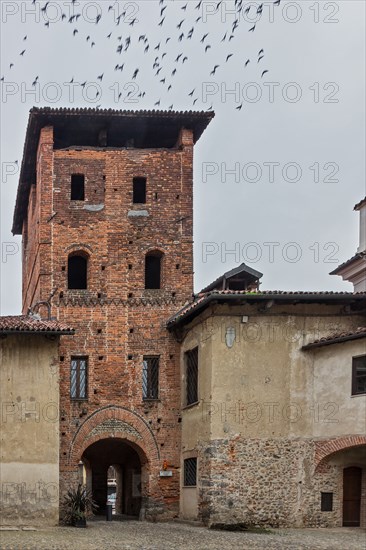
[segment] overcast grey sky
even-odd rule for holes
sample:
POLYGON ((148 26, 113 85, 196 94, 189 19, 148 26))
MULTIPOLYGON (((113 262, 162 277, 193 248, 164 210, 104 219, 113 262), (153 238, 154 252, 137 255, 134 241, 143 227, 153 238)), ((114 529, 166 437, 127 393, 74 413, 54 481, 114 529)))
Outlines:
POLYGON ((365 196, 365 118, 364 105, 365 83, 365 5, 364 1, 318 2, 263 2, 262 14, 258 2, 242 2, 240 13, 232 14, 234 2, 164 1, 123 2, 103 1, 50 1, 47 6, 45 0, 1 1, 1 73, 2 80, 1 119, 1 314, 18 314, 21 307, 21 267, 20 238, 11 236, 12 218, 18 179, 16 160, 21 161, 29 109, 33 106, 145 109, 206 110, 212 106, 217 115, 196 145, 194 167, 195 291, 199 290, 222 273, 243 262, 264 273, 262 289, 305 290, 353 290, 351 285, 327 274, 355 253, 358 245, 358 214, 352 211, 354 204, 365 196), (72 79, 80 85, 68 84, 72 79))

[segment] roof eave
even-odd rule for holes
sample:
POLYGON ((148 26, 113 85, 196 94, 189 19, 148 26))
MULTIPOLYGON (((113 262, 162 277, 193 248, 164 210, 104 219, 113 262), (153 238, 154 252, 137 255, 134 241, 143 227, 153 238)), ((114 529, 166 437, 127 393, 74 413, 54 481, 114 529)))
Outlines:
POLYGON ((358 334, 347 336, 336 338, 329 340, 321 342, 315 342, 302 346, 301 350, 305 351, 326 346, 340 343, 359 339, 366 338, 366 333, 360 333, 362 334, 358 334))
POLYGON ((167 322, 166 326, 169 330, 180 324, 189 322, 201 312, 209 304, 214 301, 218 302, 235 301, 268 301, 273 300, 279 302, 287 302, 295 304, 302 303, 319 303, 336 302, 343 303, 346 301, 357 301, 366 300, 366 296, 362 294, 359 296, 354 294, 348 295, 328 295, 330 294, 316 295, 292 294, 287 296, 282 294, 262 294, 258 293, 246 294, 221 294, 212 292, 194 308, 194 301, 192 304, 193 309, 179 317, 179 312, 167 322))

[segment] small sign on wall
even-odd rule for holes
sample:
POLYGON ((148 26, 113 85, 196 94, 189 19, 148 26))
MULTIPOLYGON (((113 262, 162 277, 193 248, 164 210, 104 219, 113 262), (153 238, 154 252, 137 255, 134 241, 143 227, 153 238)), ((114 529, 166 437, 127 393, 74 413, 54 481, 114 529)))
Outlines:
POLYGON ((161 470, 160 473, 160 477, 171 477, 172 475, 172 471, 170 470, 161 470))

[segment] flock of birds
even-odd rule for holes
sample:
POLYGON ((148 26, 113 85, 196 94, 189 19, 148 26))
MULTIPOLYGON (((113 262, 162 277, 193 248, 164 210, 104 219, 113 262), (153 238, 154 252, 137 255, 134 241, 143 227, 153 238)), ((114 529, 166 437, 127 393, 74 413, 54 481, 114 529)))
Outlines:
MULTIPOLYGON (((163 100, 173 96, 172 92, 174 88, 181 94, 182 85, 178 78, 183 67, 188 66, 192 63, 196 68, 202 58, 202 68, 198 65, 202 79, 215 77, 219 77, 221 71, 230 64, 233 56, 242 56, 243 32, 254 33, 263 13, 263 4, 243 4, 243 0, 234 0, 226 3, 234 7, 235 14, 230 21, 220 21, 219 27, 223 34, 217 37, 217 27, 210 29, 210 17, 204 18, 205 0, 194 1, 190 0, 183 5, 171 0, 156 0, 156 23, 160 38, 157 43, 147 33, 141 34, 138 31, 140 21, 125 10, 117 14, 119 7, 118 2, 110 5, 100 2, 100 10, 94 21, 95 25, 102 25, 104 20, 113 16, 114 28, 105 35, 105 45, 101 44, 92 34, 84 34, 82 13, 62 14, 61 21, 71 25, 70 39, 86 40, 92 51, 108 44, 116 58, 110 69, 123 75, 126 81, 140 83, 128 92, 125 99, 135 97, 142 100, 148 93, 140 87, 152 77, 156 79, 161 87, 160 97, 150 100, 150 104, 160 108, 163 100), (147 74, 145 69, 130 64, 147 55, 152 73, 147 74), (190 45, 194 43, 194 58, 192 58, 190 45), (177 21, 177 12, 183 17, 177 21), (253 15, 257 22, 247 23, 253 21, 253 15), (172 15, 169 10, 175 10, 172 15), (120 30, 127 30, 124 34, 120 30)), ((258 77, 263 78, 270 71, 263 67, 264 51, 262 47, 255 58, 244 58, 240 62, 244 71, 250 63, 258 67, 258 77)), ((50 1, 43 3, 39 0, 32 0, 32 4, 38 4, 44 20, 41 24, 48 28, 58 23, 46 19, 50 1)), ((191 91, 187 91, 187 100, 192 101, 192 108, 201 100, 198 83, 191 91)), ((26 46, 29 35, 25 35, 19 57, 24 58, 28 52, 26 46)), ((96 81, 102 83, 108 70, 107 62, 102 72, 95 77, 96 81)), ((219 15, 223 0, 216 2, 215 12, 219 15)), ((31 84, 34 88, 40 83, 40 77, 36 76, 31 84)), ((9 74, 16 65, 15 60, 9 63, 9 74)), ((88 80, 78 83, 83 89, 87 86, 88 80)), ((101 92, 97 90, 95 100, 101 99, 101 92)), ((282 0, 272 0, 275 6, 279 6, 282 0)), ((244 107, 242 103, 234 107, 239 111, 244 107)), ((122 101, 122 92, 118 92, 118 101, 122 101)), ((0 80, 5 82, 9 79, 3 75, 0 80)), ((71 4, 77 6, 76 0, 71 0, 71 4)), ((69 84, 76 82, 73 76, 69 84)), ((175 109, 172 102, 168 108, 175 109)), ((144 9, 142 2, 138 9, 144 9)), ((213 104, 206 110, 213 110, 213 104)), ((101 108, 101 104, 96 107, 101 108)))

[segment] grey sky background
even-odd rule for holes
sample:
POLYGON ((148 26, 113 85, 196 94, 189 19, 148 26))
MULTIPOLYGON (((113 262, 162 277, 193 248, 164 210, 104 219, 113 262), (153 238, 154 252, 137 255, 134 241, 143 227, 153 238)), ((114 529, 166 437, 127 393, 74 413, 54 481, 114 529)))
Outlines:
POLYGON ((100 2, 50 2, 46 14, 40 10, 47 2, 26 0, 22 2, 1 2, 1 85, 1 151, 2 169, 1 192, 1 314, 19 314, 21 307, 21 264, 20 239, 10 233, 19 174, 7 175, 6 170, 16 170, 15 160, 21 161, 29 109, 33 106, 139 109, 166 109, 173 104, 175 110, 207 110, 212 105, 216 116, 196 146, 194 166, 194 214, 195 292, 223 273, 243 261, 264 274, 261 289, 306 290, 353 290, 351 285, 327 274, 355 253, 358 245, 358 213, 353 212, 353 206, 365 196, 365 30, 365 5, 363 1, 321 2, 282 2, 272 10, 273 1, 265 2, 254 32, 248 32, 254 23, 259 2, 244 2, 233 38, 228 42, 235 16, 228 13, 235 2, 224 2, 211 14, 218 2, 205 2, 196 10, 198 1, 188 1, 100 2), (88 101, 79 85, 71 98, 68 81, 87 82, 88 101), (137 39, 143 35, 148 36, 149 52, 143 53, 147 43, 137 39), (82 13, 76 22, 67 23, 72 13, 82 13), (160 10, 166 6, 163 25, 159 26, 160 10), (100 96, 96 98, 93 83, 100 85, 100 96), (264 48, 264 58, 258 63, 258 52, 264 48), (116 26, 116 17, 125 11, 120 23, 116 26), (209 76, 215 64, 220 65, 215 74, 209 76), (120 55, 115 51, 120 43, 124 48, 120 55), (115 71, 114 66, 124 64, 123 71, 115 71), (138 67, 140 71, 134 81, 131 76, 138 67), (153 71, 152 66, 157 55, 159 64, 153 71), (95 18, 99 12, 103 16, 96 25, 95 18), (186 37, 193 26, 194 30, 191 40, 186 37), (66 21, 59 18, 62 12, 67 15, 66 21), (129 36, 132 44, 124 49, 129 36), (180 30, 176 26, 185 18, 180 30), (37 75, 38 84, 31 86, 37 75))

